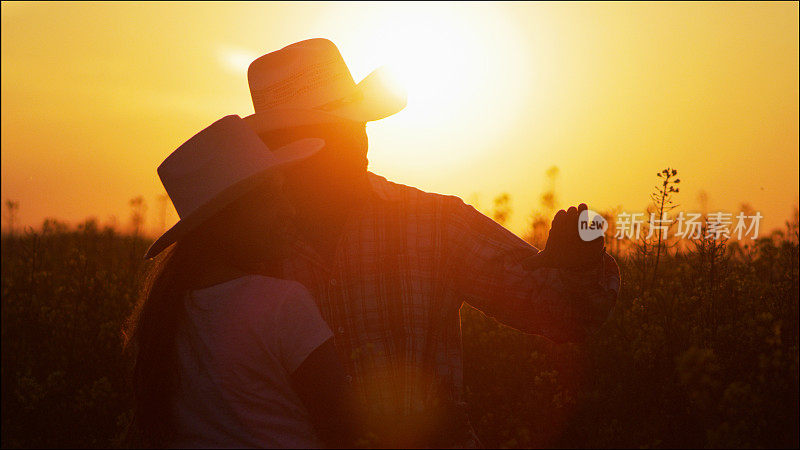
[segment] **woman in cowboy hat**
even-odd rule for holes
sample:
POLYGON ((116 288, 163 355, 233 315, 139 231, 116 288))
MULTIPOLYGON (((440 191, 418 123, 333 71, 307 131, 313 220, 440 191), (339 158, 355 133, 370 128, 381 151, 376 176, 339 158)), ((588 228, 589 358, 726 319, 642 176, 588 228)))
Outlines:
POLYGON ((144 293, 125 329, 126 343, 136 350, 134 374, 135 426, 146 446, 301 448, 348 445, 352 442, 351 414, 347 382, 332 343, 332 334, 307 290, 297 282, 280 280, 280 263, 289 241, 291 207, 281 194, 281 169, 316 153, 325 143, 319 139, 303 139, 271 151, 239 116, 225 116, 184 143, 159 166, 158 172, 181 220, 157 240, 148 251, 145 258, 158 257, 151 266, 144 293))

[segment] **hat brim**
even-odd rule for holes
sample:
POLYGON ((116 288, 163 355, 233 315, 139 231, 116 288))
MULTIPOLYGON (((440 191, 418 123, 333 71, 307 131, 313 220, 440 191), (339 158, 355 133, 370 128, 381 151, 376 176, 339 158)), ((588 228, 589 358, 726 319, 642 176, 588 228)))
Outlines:
POLYGON ((235 200, 258 186, 275 175, 276 171, 304 160, 316 153, 324 147, 324 141, 317 138, 308 138, 293 142, 274 151, 276 161, 268 168, 238 182, 224 190, 213 199, 180 220, 173 226, 161 235, 148 249, 144 258, 149 259, 156 256, 187 233, 215 215, 235 200))
POLYGON ((406 93, 398 83, 394 81, 386 67, 380 67, 371 73, 355 86, 358 100, 346 103, 339 107, 331 110, 292 108, 275 108, 268 111, 250 115, 244 118, 245 122, 257 133, 263 133, 279 129, 305 125, 332 123, 344 121, 365 122, 379 120, 392 115, 404 109, 407 104, 407 98, 406 93))

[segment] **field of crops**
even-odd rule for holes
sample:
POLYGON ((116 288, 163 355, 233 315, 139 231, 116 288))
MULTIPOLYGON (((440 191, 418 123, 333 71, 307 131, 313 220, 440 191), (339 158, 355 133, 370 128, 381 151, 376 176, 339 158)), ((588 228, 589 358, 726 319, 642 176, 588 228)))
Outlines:
MULTIPOLYGON (((467 306, 462 309, 466 394, 474 427, 485 445, 507 447, 553 446, 626 447, 789 447, 798 445, 798 234, 796 217, 786 228, 747 246, 697 244, 662 254, 657 276, 650 278, 653 254, 631 251, 628 256, 617 255, 625 279, 615 315, 591 341, 581 345, 558 345, 501 326, 467 306)), ((119 447, 131 414, 131 397, 126 377, 129 363, 121 352, 120 326, 134 302, 146 239, 100 227, 91 220, 74 229, 49 220, 40 229, 2 237, 2 447, 119 447)))

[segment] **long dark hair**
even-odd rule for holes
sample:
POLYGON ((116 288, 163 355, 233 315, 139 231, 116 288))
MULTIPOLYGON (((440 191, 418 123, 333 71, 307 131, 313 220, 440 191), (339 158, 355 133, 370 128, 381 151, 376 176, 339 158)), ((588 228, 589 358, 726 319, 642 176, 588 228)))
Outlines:
MULTIPOLYGON (((168 443, 175 427, 171 405, 180 381, 176 342, 176 334, 184 313, 183 299, 190 290, 198 287, 197 275, 212 265, 221 263, 239 268, 243 255, 231 254, 231 246, 225 241, 236 238, 236 224, 225 218, 227 208, 202 224, 168 248, 151 261, 145 271, 142 286, 136 306, 123 327, 124 347, 134 360, 132 380, 135 403, 133 420, 129 428, 128 441, 137 446, 161 447, 168 443)), ((265 253, 263 257, 265 263, 277 263, 278 255, 265 253)))
MULTIPOLYGON (((162 446, 169 442, 175 426, 170 405, 180 381, 176 347, 176 333, 183 316, 183 298, 196 284, 196 275, 213 263, 225 262, 230 265, 243 255, 234 255, 224 241, 235 236, 235 224, 225 220, 226 215, 224 210, 151 260, 145 272, 145 277, 136 307, 123 327, 125 350, 134 357, 132 385, 135 399, 134 417, 129 430, 129 441, 138 446, 162 446)), ((315 125, 284 129, 259 136, 273 149, 297 139, 312 136, 326 139, 326 147, 316 158, 318 167, 329 173, 333 167, 338 172, 336 178, 348 178, 349 173, 366 172, 367 162, 366 155, 367 147, 365 123, 350 123, 315 125)), ((280 257, 279 253, 265 253, 261 262, 263 268, 276 267, 280 257)), ((322 179, 324 172, 311 174, 322 179)))

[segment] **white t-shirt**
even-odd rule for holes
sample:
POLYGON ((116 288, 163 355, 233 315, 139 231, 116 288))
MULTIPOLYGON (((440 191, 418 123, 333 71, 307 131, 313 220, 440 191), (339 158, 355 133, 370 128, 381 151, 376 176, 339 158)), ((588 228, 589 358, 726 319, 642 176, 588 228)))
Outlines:
POLYGON ((253 275, 243 277, 192 292, 185 299, 187 322, 179 326, 177 336, 180 373, 180 386, 174 407, 178 426, 178 433, 173 445, 177 447, 207 447, 314 448, 322 445, 310 424, 307 411, 290 385, 290 376, 313 350, 332 337, 331 331, 321 317, 311 296, 305 288, 297 282, 253 275))

